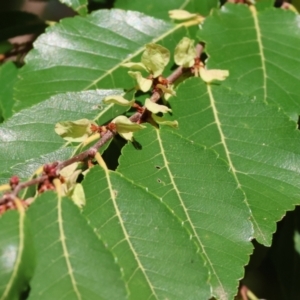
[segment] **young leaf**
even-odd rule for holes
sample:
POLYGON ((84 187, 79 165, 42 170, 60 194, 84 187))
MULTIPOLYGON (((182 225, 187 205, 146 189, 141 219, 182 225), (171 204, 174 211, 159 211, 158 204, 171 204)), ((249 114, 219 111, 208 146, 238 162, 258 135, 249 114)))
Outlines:
POLYGON ((62 3, 65 4, 70 7, 75 11, 81 15, 85 16, 87 13, 87 9, 88 1, 86 0, 58 0, 62 3))
POLYGON ((179 219, 173 215, 171 209, 160 199, 116 172, 102 169, 98 166, 94 166, 87 175, 83 183, 87 202, 82 213, 88 218, 96 233, 105 243, 107 247, 114 255, 123 272, 123 277, 127 285, 130 295, 130 299, 184 299, 188 295, 189 299, 209 299, 209 287, 206 282, 208 274, 197 248, 179 219))
POLYGON ((103 102, 106 104, 112 104, 110 103, 117 104, 123 106, 132 106, 135 101, 134 99, 130 101, 124 98, 123 96, 119 95, 112 95, 104 98, 103 102))
POLYGON ((255 232, 254 236, 259 242, 269 246, 271 242, 272 236, 276 229, 276 222, 282 218, 287 210, 292 210, 296 204, 300 204, 299 195, 300 191, 298 182, 300 159, 300 133, 296 128, 296 124, 290 120, 285 114, 276 107, 262 103, 258 98, 243 96, 231 90, 215 85, 206 84, 197 78, 190 78, 178 87, 176 101, 171 101, 172 110, 180 125, 177 131, 195 143, 214 149, 227 163, 238 188, 243 194, 243 201, 251 211, 251 220, 254 226, 255 232))
POLYGON ((176 64, 185 68, 191 67, 194 65, 194 61, 196 54, 196 52, 194 44, 194 40, 192 40, 186 37, 184 37, 178 44, 175 49, 174 58, 176 64))
POLYGON ((121 277, 121 272, 112 255, 106 248, 101 240, 95 234, 79 210, 69 198, 61 198, 56 194, 52 192, 46 192, 37 198, 28 212, 32 225, 37 255, 37 267, 31 285, 31 289, 29 299, 58 299, 63 295, 69 294, 68 299, 88 299, 92 300, 105 299, 125 299, 126 295, 125 284, 121 277))
POLYGON ((0 300, 20 299, 20 295, 28 289, 30 280, 33 275, 35 264, 35 252, 33 248, 33 244, 32 235, 30 231, 30 225, 28 221, 28 218, 23 208, 22 208, 17 211, 10 211, 5 213, 0 219, 0 300))
POLYGON ((95 124, 93 122, 87 119, 79 119, 81 120, 71 121, 64 121, 56 123, 55 128, 55 132, 60 136, 67 141, 72 142, 83 142, 92 133, 91 130, 91 124, 95 124))
POLYGON ((210 83, 216 80, 218 81, 222 81, 226 79, 229 75, 229 74, 228 70, 217 70, 211 69, 213 70, 207 70, 206 68, 200 67, 199 73, 202 80, 207 83, 210 83))
MULTIPOLYGON (((159 130, 147 125, 147 128, 135 134, 135 138, 142 146, 142 151, 136 150, 131 143, 124 147, 119 163, 118 171, 135 183, 144 186, 146 190, 160 198, 162 203, 167 205, 182 222, 183 226, 190 232, 192 241, 196 243, 199 248, 199 253, 202 257, 210 275, 209 283, 212 288, 212 294, 218 299, 233 299, 240 279, 243 275, 244 266, 248 261, 248 256, 251 252, 252 227, 248 219, 251 212, 243 201, 243 193, 237 188, 235 180, 228 171, 228 165, 213 152, 193 143, 177 133, 179 131, 163 126, 159 130), (140 172, 135 172, 136 168, 140 172)), ((176 236, 170 233, 170 237, 176 240, 176 236)), ((210 297, 200 298, 198 299, 209 299, 210 297)))
POLYGON ((188 12, 189 11, 178 9, 174 9, 176 10, 171 10, 168 12, 171 19, 181 21, 188 20, 197 16, 197 14, 188 12))
POLYGON ((298 48, 294 46, 300 44, 300 16, 290 11, 272 8, 257 11, 253 5, 251 9, 247 6, 227 4, 222 10, 216 11, 205 20, 198 35, 200 39, 206 43, 206 50, 209 57, 207 64, 207 69, 222 69, 229 70, 230 76, 223 84, 242 93, 246 93, 268 103, 277 103, 282 108, 297 121, 300 108, 299 96, 300 92, 300 72, 296 71, 300 69, 300 62, 298 58, 298 48))
POLYGON ((152 101, 148 98, 147 98, 145 102, 145 107, 150 111, 155 114, 160 113, 165 113, 173 111, 168 107, 163 105, 161 105, 156 103, 152 101))
POLYGON ((146 45, 146 48, 142 55, 141 61, 146 67, 153 75, 154 79, 155 78, 162 74, 165 67, 168 63, 170 59, 170 54, 169 50, 164 47, 160 45, 151 43, 146 45))

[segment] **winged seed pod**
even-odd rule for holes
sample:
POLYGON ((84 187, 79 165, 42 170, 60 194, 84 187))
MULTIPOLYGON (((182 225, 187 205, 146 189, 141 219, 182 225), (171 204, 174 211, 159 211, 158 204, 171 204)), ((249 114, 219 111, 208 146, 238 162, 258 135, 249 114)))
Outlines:
POLYGON ((168 107, 164 105, 161 105, 151 101, 148 97, 145 101, 145 106, 147 109, 148 110, 155 114, 160 113, 164 113, 171 112, 171 109, 168 107))
POLYGON ((218 81, 222 81, 226 79, 229 75, 229 71, 227 70, 220 70, 216 69, 208 70, 202 67, 200 67, 199 74, 203 81, 207 83, 210 83, 216 80, 218 81))
POLYGON ((176 10, 171 10, 168 12, 171 19, 179 21, 183 21, 191 19, 196 17, 197 15, 198 14, 187 12, 189 11, 178 9, 174 9, 176 10))
POLYGON ((135 101, 134 99, 130 101, 124 98, 123 96, 119 95, 112 95, 104 98, 103 102, 106 104, 111 104, 111 103, 120 105, 121 106, 132 106, 135 101))
POLYGON ((174 128, 178 128, 178 122, 177 120, 169 121, 171 120, 166 120, 162 117, 160 117, 152 113, 151 116, 152 118, 156 123, 160 125, 164 125, 169 126, 174 128))
POLYGON ((144 78, 141 74, 141 72, 135 71, 129 71, 128 74, 136 80, 139 90, 145 92, 149 91, 152 85, 153 81, 150 79, 144 78))
POLYGON ((125 139, 131 141, 132 141, 133 137, 133 132, 140 130, 146 127, 143 125, 131 122, 126 116, 119 116, 112 120, 112 123, 116 124, 116 129, 117 133, 125 139))
POLYGON ((172 95, 172 96, 176 96, 176 92, 174 90, 171 85, 170 86, 169 84, 167 88, 166 86, 161 84, 157 84, 156 87, 162 90, 164 93, 172 95))
POLYGON ((141 70, 148 71, 146 67, 143 63, 139 62, 130 62, 122 64, 123 67, 125 67, 129 68, 133 70, 136 70, 143 71, 141 70))
POLYGON ((79 119, 81 120, 73 121, 66 121, 60 122, 55 125, 55 132, 60 136, 67 141, 72 142, 83 142, 92 133, 90 128, 92 123, 93 124, 97 124, 96 123, 87 119, 79 119))
POLYGON ((186 37, 184 37, 177 45, 175 49, 174 58, 176 64, 185 68, 192 67, 195 63, 194 59, 196 55, 196 50, 194 44, 195 41, 186 37))
POLYGON ((143 54, 142 53, 141 61, 151 73, 153 76, 155 78, 162 74, 165 67, 168 63, 170 59, 170 54, 169 50, 162 46, 157 44, 151 43, 146 45, 146 48, 143 54))

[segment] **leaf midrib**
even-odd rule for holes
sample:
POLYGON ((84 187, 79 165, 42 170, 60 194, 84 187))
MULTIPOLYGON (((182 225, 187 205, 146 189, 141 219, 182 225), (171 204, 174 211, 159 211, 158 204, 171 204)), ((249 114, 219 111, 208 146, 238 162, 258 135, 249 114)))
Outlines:
POLYGON ((58 199, 57 208, 58 221, 59 231, 59 239, 61 243, 63 251, 63 256, 65 259, 67 265, 68 273, 70 277, 73 288, 78 300, 82 300, 82 298, 77 286, 76 279, 75 280, 73 269, 70 261, 67 247, 66 242, 66 238, 64 232, 63 222, 62 211, 62 198, 60 194, 58 192, 57 201, 58 199))
MULTIPOLYGON (((219 118, 218 112, 216 106, 216 102, 214 98, 210 84, 207 84, 207 88, 209 99, 211 106, 215 123, 217 127, 217 131, 219 132, 220 140, 220 142, 223 146, 228 165, 229 165, 229 170, 232 174, 237 185, 237 188, 240 189, 244 197, 244 202, 250 212, 252 211, 245 192, 243 189, 238 177, 238 171, 236 170, 230 155, 230 152, 227 145, 226 140, 225 134, 224 134, 222 129, 222 125, 219 118)), ((254 217, 253 219, 253 215, 251 212, 252 220, 252 221, 256 226, 261 236, 267 245, 267 240, 260 228, 260 227, 258 223, 254 217)))
POLYGON ((177 196, 184 211, 184 213, 190 225, 197 242, 197 243, 200 247, 202 252, 201 252, 208 264, 210 269, 213 273, 218 282, 220 287, 222 290, 221 294, 226 295, 227 293, 221 280, 217 274, 217 273, 209 257, 201 240, 198 235, 189 215, 188 210, 182 198, 181 197, 180 192, 178 189, 171 171, 169 167, 169 164, 166 157, 163 145, 162 140, 159 133, 159 129, 155 129, 160 150, 163 159, 164 165, 167 171, 169 177, 171 181, 171 184, 176 193, 177 196))
MULTIPOLYGON (((124 235, 124 237, 128 244, 131 251, 134 256, 135 260, 137 263, 139 268, 143 274, 151 291, 153 296, 157 299, 159 299, 149 278, 139 259, 138 255, 135 250, 130 240, 129 235, 124 225, 124 221, 122 218, 121 213, 118 207, 116 200, 116 198, 110 178, 110 172, 107 168, 103 168, 106 176, 107 184, 115 211, 120 225, 124 235)), ((148 298, 148 300, 151 296, 151 294, 148 298)))

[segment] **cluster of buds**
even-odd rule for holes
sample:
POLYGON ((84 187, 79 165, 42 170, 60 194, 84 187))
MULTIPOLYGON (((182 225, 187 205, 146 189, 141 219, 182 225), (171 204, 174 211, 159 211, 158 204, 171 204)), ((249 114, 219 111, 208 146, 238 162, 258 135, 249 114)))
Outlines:
MULTIPOLYGON (((19 177, 17 176, 12 176, 9 181, 10 191, 7 192, 3 195, 1 199, 0 210, 0 215, 9 210, 13 210, 17 209, 16 200, 15 202, 16 197, 11 191, 13 191, 19 184, 19 177)), ((18 199, 20 203, 23 207, 27 207, 28 205, 26 201, 18 199)))
POLYGON ((54 187, 53 181, 55 178, 59 178, 61 181, 65 181, 64 180, 58 173, 57 175, 57 170, 56 168, 58 164, 58 162, 56 162, 49 164, 45 164, 43 167, 43 171, 42 176, 46 175, 47 176, 45 180, 38 185, 38 193, 42 193, 49 190, 55 190, 55 185, 54 187))

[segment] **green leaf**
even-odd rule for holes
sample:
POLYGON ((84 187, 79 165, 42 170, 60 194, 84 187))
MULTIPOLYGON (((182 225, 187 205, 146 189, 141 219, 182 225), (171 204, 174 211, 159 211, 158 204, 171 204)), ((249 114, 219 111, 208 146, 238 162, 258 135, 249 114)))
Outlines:
POLYGON ((33 247, 33 240, 28 219, 23 208, 18 211, 17 210, 6 212, 0 219, 0 300, 20 299, 20 295, 28 289, 30 280, 33 274, 35 265, 35 253, 33 247))
MULTIPOLYGON (((159 130, 149 126, 148 128, 135 134, 135 140, 141 144, 142 150, 138 151, 131 144, 127 144, 123 150, 119 163, 118 171, 135 183, 144 186, 146 190, 160 198, 162 203, 167 205, 182 222, 183 226, 190 232, 192 239, 199 248, 199 252, 209 272, 209 282, 212 288, 212 294, 218 299, 233 299, 237 288, 239 279, 243 276, 243 267, 248 261, 248 255, 251 251, 252 227, 248 219, 250 213, 243 201, 243 194, 236 186, 235 180, 228 171, 228 165, 222 160, 217 158, 215 153, 189 141, 177 133, 177 131, 164 126, 159 130)), ((198 299, 207 299, 211 297, 203 298, 198 299)), ((188 276, 183 273, 183 277, 188 276)))
MULTIPOLYGON (((54 129, 57 122, 64 120, 76 120, 81 118, 85 118, 96 121, 100 124, 105 123, 120 114, 126 111, 126 107, 111 104, 109 105, 102 104, 102 99, 109 95, 114 95, 122 92, 118 90, 97 90, 95 91, 89 91, 74 93, 61 94, 52 97, 48 100, 36 105, 29 109, 25 109, 18 113, 14 114, 14 116, 0 126, 0 160, 2 168, 2 172, 8 172, 10 167, 19 163, 23 163, 28 160, 51 153, 66 146, 66 142, 55 133, 54 129)), ((9 176, 5 173, 5 177, 0 173, 1 181, 7 180, 9 176)))
POLYGON ((5 120, 6 119, 12 116, 12 108, 14 103, 13 98, 13 93, 14 83, 16 82, 18 73, 18 69, 16 67, 13 62, 7 62, 1 66, 0 69, 0 83, 1 87, 0 92, 0 108, 3 116, 5 120))
POLYGON ((116 172, 104 170, 97 166, 90 170, 83 183, 87 202, 83 212, 88 219, 98 235, 105 243, 107 247, 114 255, 123 272, 124 279, 130 294, 130 299, 185 299, 188 294, 188 299, 209 299, 209 287, 206 282, 208 275, 193 240, 178 218, 172 214, 171 209, 160 199, 116 172))
POLYGON ((153 16, 159 18, 169 20, 168 11, 175 9, 181 9, 186 10, 192 13, 198 13, 205 16, 210 13, 211 9, 219 7, 219 0, 170 0, 166 1, 156 0, 152 0, 146 3, 142 1, 138 0, 116 0, 115 7, 123 9, 127 9, 139 11, 153 16))
POLYGON ((139 60, 144 49, 144 45, 151 42, 159 43, 172 49, 184 34, 189 35, 183 23, 176 25, 142 15, 136 12, 126 12, 118 10, 99 10, 84 18, 79 16, 73 18, 65 19, 48 29, 46 34, 40 36, 34 44, 35 48, 26 56, 26 66, 20 70, 20 79, 16 86, 15 97, 17 101, 15 109, 19 110, 44 100, 55 94, 72 91, 79 91, 100 88, 133 88, 133 80, 127 75, 127 71, 122 65, 130 60, 139 60))
POLYGON ((292 210, 295 204, 300 204, 299 197, 300 192, 298 183, 300 158, 300 133, 296 128, 296 124, 292 121, 281 111, 272 105, 267 105, 254 97, 243 96, 235 92, 217 85, 207 85, 197 78, 190 78, 177 89, 177 97, 170 100, 172 111, 179 123, 178 133, 184 136, 195 143, 214 149, 227 163, 238 189, 242 190, 244 203, 251 211, 251 220, 254 226, 255 232, 254 236, 259 242, 269 246, 271 242, 272 236, 276 229, 276 222, 281 219, 287 210, 292 210))
POLYGON ((87 299, 91 300, 106 299, 126 299, 125 283, 122 279, 121 270, 115 262, 111 253, 106 248, 101 240, 95 234, 87 222, 73 202, 67 198, 61 198, 51 192, 46 192, 37 198, 28 212, 32 225, 37 255, 37 268, 31 284, 31 290, 29 299, 58 299, 64 296, 65 299, 87 299))
POLYGON ((206 50, 209 57, 207 64, 207 69, 222 69, 229 70, 230 75, 223 84, 227 86, 257 98, 268 103, 275 103, 279 105, 297 121, 300 110, 300 104, 299 100, 300 88, 299 82, 300 78, 300 63, 297 46, 300 42, 300 16, 290 11, 272 8, 257 12, 253 6, 251 10, 246 5, 234 5, 226 4, 221 11, 216 11, 205 20, 199 33, 199 38, 206 43, 206 50))
POLYGON ((70 7, 79 14, 85 16, 87 13, 87 9, 88 1, 86 0, 58 0, 62 3, 70 7))
POLYGON ((18 36, 26 34, 33 34, 31 33, 39 34, 43 32, 46 28, 46 24, 34 14, 22 11, 7 11, 3 12, 0 12, 0 41, 1 41, 18 36))
POLYGON ((154 78, 159 77, 157 76, 162 75, 164 69, 168 63, 170 59, 170 51, 164 47, 158 44, 151 43, 146 45, 146 48, 142 55, 141 61, 146 67, 153 75, 154 78))

